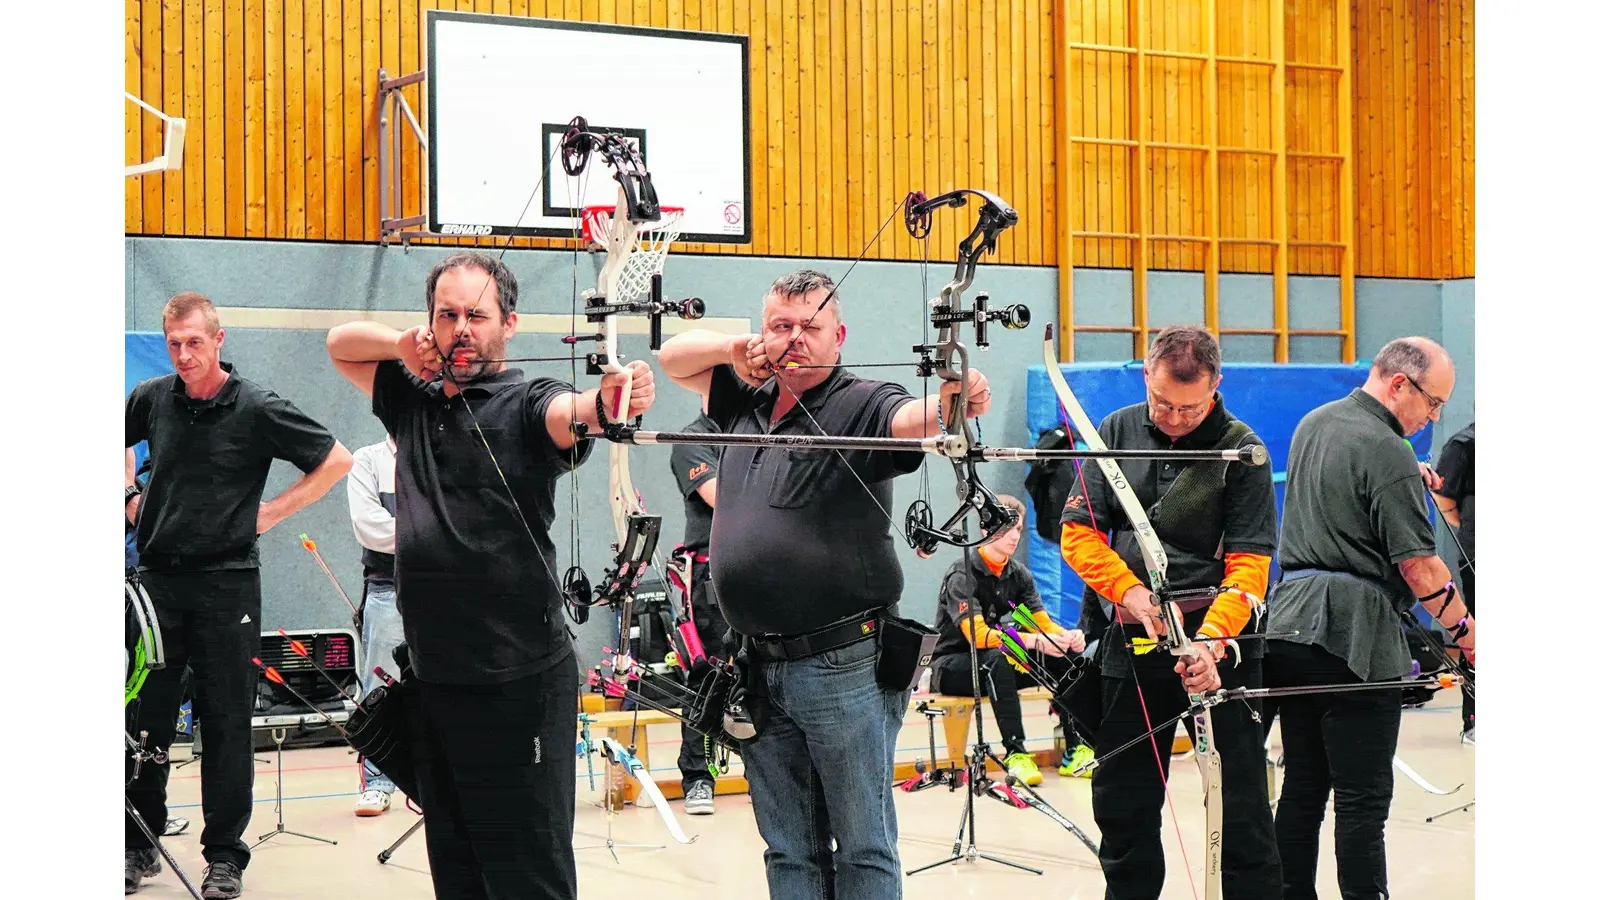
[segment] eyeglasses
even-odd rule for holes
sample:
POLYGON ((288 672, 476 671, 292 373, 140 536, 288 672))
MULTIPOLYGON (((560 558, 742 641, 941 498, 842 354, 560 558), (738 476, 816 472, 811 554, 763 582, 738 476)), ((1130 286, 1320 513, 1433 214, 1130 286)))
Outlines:
POLYGON ((1430 411, 1434 411, 1438 410, 1444 406, 1446 401, 1435 397, 1422 388, 1418 382, 1407 373, 1404 378, 1413 386, 1413 388, 1423 396, 1429 405, 1430 411))
POLYGON ((1165 415, 1175 415, 1185 419, 1191 419, 1204 415, 1210 407, 1210 400, 1201 403, 1185 406, 1173 406, 1160 399, 1151 391, 1147 387, 1147 393, 1150 406, 1153 410, 1165 415))

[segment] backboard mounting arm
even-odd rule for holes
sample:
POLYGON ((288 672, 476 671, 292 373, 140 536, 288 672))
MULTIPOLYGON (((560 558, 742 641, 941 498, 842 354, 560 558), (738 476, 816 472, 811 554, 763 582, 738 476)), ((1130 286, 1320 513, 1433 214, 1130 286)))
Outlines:
POLYGON ((407 128, 419 144, 422 177, 416 182, 426 185, 427 137, 404 95, 403 88, 426 81, 426 71, 417 71, 391 80, 385 68, 380 68, 377 73, 379 84, 379 182, 380 243, 386 245, 397 236, 405 249, 409 250, 411 238, 436 235, 427 228, 427 217, 422 214, 403 216, 405 173, 402 163, 405 132, 407 128), (405 126, 391 128, 392 120, 404 116, 405 126))

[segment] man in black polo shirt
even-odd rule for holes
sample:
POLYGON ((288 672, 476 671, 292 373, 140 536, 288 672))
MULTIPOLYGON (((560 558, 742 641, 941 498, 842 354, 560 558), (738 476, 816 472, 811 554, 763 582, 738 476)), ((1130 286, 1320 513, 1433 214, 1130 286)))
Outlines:
MULTIPOLYGON (((1417 460, 1405 438, 1437 419, 1454 386, 1455 368, 1442 347, 1427 338, 1407 337, 1390 342, 1375 356, 1364 386, 1309 413, 1295 429, 1288 461, 1280 560, 1283 576, 1267 601, 1272 632, 1298 632, 1295 636, 1267 641, 1267 682, 1274 687, 1392 681, 1409 673, 1411 659, 1399 614, 1418 601, 1467 648, 1475 647, 1475 628, 1436 549, 1417 460)), ((1398 744, 1402 691, 1368 690, 1281 698, 1278 704, 1285 775, 1275 823, 1287 897, 1314 897, 1321 827, 1330 790, 1334 798, 1334 829, 1339 885, 1344 897, 1388 897, 1384 829, 1393 793, 1392 759, 1398 744)))
MULTIPOLYGON (((134 733, 149 731, 150 747, 166 752, 174 737, 185 665, 193 669, 194 711, 203 724, 206 749, 201 766, 205 827, 200 838, 208 869, 201 888, 206 899, 238 897, 251 852, 241 838, 251 816, 254 769, 251 718, 258 676, 251 659, 258 655, 262 615, 257 537, 324 495, 351 468, 352 455, 325 429, 286 400, 237 374, 232 365, 219 359, 225 337, 212 301, 197 293, 180 292, 163 308, 163 331, 176 373, 141 382, 126 400, 127 516, 135 525, 140 575, 155 607, 164 639, 166 667, 149 675, 138 701, 134 733), (273 459, 286 460, 306 474, 269 502, 261 501, 273 459), (144 439, 149 441, 150 478, 141 493, 132 475, 132 448, 144 439)), ((147 823, 165 823, 168 765, 146 762, 127 791, 147 823)), ((125 827, 126 889, 131 893, 160 868, 157 854, 129 815, 125 827)))
MULTIPOLYGON (((1460 592, 1469 614, 1475 615, 1474 565, 1475 561, 1475 422, 1452 436, 1441 450, 1437 472, 1442 481, 1432 492, 1440 513, 1450 526, 1456 529, 1456 537, 1460 543, 1459 552, 1465 555, 1457 567, 1460 592)), ((1462 741, 1470 744, 1475 742, 1475 702, 1472 696, 1463 694, 1462 741)))
MULTIPOLYGON (((918 469, 923 454, 729 447, 723 449, 710 545, 712 576, 721 611, 752 657, 751 710, 759 732, 741 747, 759 831, 769 847, 765 855, 770 897, 779 900, 833 896, 855 900, 884 900, 901 896, 901 876, 892 783, 894 751, 910 690, 879 686, 875 673, 877 617, 895 612, 904 581, 885 514, 892 504, 892 478, 918 469)), ((765 296, 761 334, 732 337, 696 330, 666 341, 659 358, 664 371, 677 383, 706 397, 708 416, 725 432, 921 438, 939 433, 939 406, 957 387, 945 385, 938 396, 917 400, 898 384, 862 380, 839 365, 845 329, 831 278, 807 269, 779 278, 765 296)), ((990 404, 987 381, 969 369, 970 416, 982 414, 990 404)))
MULTIPOLYGON (((1214 602, 1184 608, 1184 631, 1194 639, 1199 654, 1181 680, 1170 653, 1131 654, 1128 643, 1152 635, 1158 612, 1147 584, 1149 574, 1125 513, 1099 467, 1086 465, 1063 510, 1061 546, 1065 561, 1095 593, 1111 622, 1099 643, 1097 661, 1102 671, 1102 721, 1096 736, 1097 752, 1117 747, 1184 711, 1195 688, 1261 686, 1261 651, 1257 641, 1211 641, 1252 631, 1252 598, 1263 596, 1275 543, 1276 507, 1270 467, 1218 462, 1124 460, 1119 463, 1168 555, 1171 590, 1221 588, 1214 602)), ((1217 389, 1222 377, 1220 346, 1202 326, 1174 325, 1160 331, 1143 363, 1147 401, 1112 412, 1100 423, 1099 434, 1110 449, 1211 450, 1262 444, 1247 424, 1229 414, 1217 389)), ((1100 763, 1093 776, 1093 809, 1103 836, 1099 857, 1111 897, 1152 898, 1160 896, 1166 873, 1161 838, 1161 811, 1175 725, 1154 734, 1154 748, 1130 749, 1100 763)), ((1272 834, 1263 733, 1248 704, 1235 701, 1209 710, 1214 746, 1221 760, 1223 797, 1222 884, 1229 899, 1282 897, 1281 877, 1272 834)))
MULTIPOLYGON (((718 607, 712 583, 708 552, 711 536, 713 512, 716 505, 720 449, 709 445, 679 444, 672 448, 671 467, 685 502, 685 528, 683 544, 673 555, 687 558, 690 576, 688 587, 694 628, 708 657, 727 659, 727 650, 723 638, 729 628, 718 607)), ((681 743, 678 765, 682 778, 685 811, 691 815, 714 815, 715 779, 708 766, 707 737, 685 725, 681 729, 681 743)), ((702 414, 682 430, 693 433, 717 433, 720 429, 702 410, 702 414)), ((705 675, 690 674, 686 686, 697 691, 704 682, 705 675)))
POLYGON ((600 388, 579 394, 568 384, 548 378, 527 379, 504 365, 505 349, 516 328, 517 281, 500 261, 476 252, 450 255, 429 272, 425 292, 429 324, 401 332, 373 322, 351 322, 329 331, 327 348, 337 370, 372 398, 373 411, 396 441, 397 531, 394 568, 398 602, 418 696, 409 723, 434 890, 438 898, 575 898, 577 889, 572 841, 576 782, 571 750, 578 707, 578 670, 564 616, 550 533, 556 480, 586 460, 592 444, 574 439, 573 422, 598 430, 597 397, 611 397, 631 377, 630 417, 649 409, 655 392, 648 365, 632 361, 625 372, 601 377, 600 388))

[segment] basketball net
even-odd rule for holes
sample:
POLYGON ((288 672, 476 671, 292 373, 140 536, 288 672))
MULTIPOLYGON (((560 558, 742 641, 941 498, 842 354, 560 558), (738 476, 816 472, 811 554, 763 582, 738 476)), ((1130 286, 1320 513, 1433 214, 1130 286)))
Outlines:
MULTIPOLYGON (((617 295, 606 299, 611 303, 625 302, 647 294, 654 276, 662 273, 671 244, 679 237, 684 208, 661 206, 658 221, 638 223, 631 254, 617 278, 613 291, 617 295)), ((612 219, 616 207, 612 205, 585 206, 581 211, 582 234, 591 247, 609 249, 612 219)))

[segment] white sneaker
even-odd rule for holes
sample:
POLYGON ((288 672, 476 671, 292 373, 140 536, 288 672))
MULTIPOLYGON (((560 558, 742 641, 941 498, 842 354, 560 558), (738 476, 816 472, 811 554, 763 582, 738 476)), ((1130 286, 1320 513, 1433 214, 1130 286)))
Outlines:
POLYGON ((1460 739, 1463 744, 1470 745, 1475 745, 1475 727, 1467 729, 1463 732, 1460 739))
POLYGON ((355 815, 359 817, 371 817, 381 815, 389 809, 391 800, 390 793, 378 790, 367 790, 362 792, 355 809, 355 815))
POLYGON ((685 795, 685 810, 688 815, 714 815, 714 788, 712 782, 698 781, 692 785, 685 795))

